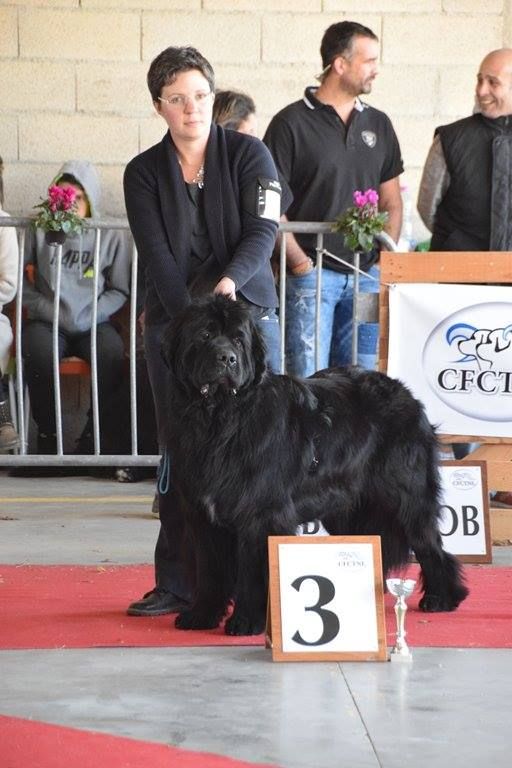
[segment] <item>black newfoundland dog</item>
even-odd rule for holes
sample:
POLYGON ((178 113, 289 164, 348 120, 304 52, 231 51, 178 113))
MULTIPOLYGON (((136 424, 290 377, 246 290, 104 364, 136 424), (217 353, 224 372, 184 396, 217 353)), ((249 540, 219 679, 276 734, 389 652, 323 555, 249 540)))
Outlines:
POLYGON ((421 405, 400 382, 382 374, 353 368, 324 370, 305 380, 270 374, 265 365, 265 348, 247 307, 219 295, 190 305, 169 328, 162 349, 170 369, 169 449, 172 460, 172 478, 189 527, 190 558, 195 568, 196 596, 193 606, 177 616, 176 626, 183 629, 214 628, 222 621, 233 598, 235 610, 225 624, 228 635, 248 635, 262 632, 265 624, 268 575, 267 536, 294 534, 299 523, 319 519, 332 535, 357 535, 376 534, 382 537, 383 572, 407 563, 412 549, 421 567, 423 594, 419 607, 425 611, 452 611, 467 595, 458 561, 443 550, 438 528, 439 484, 435 435, 421 405))

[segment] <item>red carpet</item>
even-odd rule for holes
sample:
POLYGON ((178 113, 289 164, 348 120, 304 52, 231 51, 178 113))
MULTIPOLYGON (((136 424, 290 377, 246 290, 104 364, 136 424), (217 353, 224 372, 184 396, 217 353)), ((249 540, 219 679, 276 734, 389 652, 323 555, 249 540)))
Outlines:
POLYGON ((14 718, 0 716, 1 765, 10 768, 113 768, 190 768, 272 768, 261 764, 249 763, 207 753, 189 751, 161 744, 114 736, 14 718))
POLYGON ((154 568, 148 565, 129 566, 0 566, 0 617, 2 628, 0 635, 0 649, 47 648, 58 648, 194 646, 215 645, 258 645, 262 643, 262 637, 227 637, 221 629, 189 632, 173 629, 173 616, 167 615, 151 618, 129 617, 124 613, 128 604, 152 588, 154 581, 154 568))
MULTIPOLYGON (((406 620, 407 642, 411 647, 501 648, 512 648, 512 568, 465 565, 466 582, 471 594, 456 611, 449 613, 424 613, 418 610, 419 593, 417 587, 408 602, 408 610, 406 620)), ((386 594, 385 598, 388 645, 394 645, 396 624, 393 608, 395 599, 390 595, 386 594)), ((407 570, 406 578, 418 579, 419 567, 412 564, 407 570)))
MULTIPOLYGON (((224 635, 222 629, 187 632, 173 629, 171 616, 149 618, 127 617, 123 611, 130 602, 152 587, 153 567, 143 566, 0 566, 0 649, 49 648, 136 647, 158 647, 224 645, 262 645, 263 636, 235 638, 224 635)), ((445 614, 424 614, 417 610, 418 594, 414 594, 408 602, 407 639, 410 646, 512 648, 512 568, 473 565, 465 568, 471 595, 456 612, 445 614)), ((386 595, 386 618, 389 646, 394 644, 395 622, 392 597, 386 595)), ((417 578, 418 566, 410 565, 407 576, 417 578)))

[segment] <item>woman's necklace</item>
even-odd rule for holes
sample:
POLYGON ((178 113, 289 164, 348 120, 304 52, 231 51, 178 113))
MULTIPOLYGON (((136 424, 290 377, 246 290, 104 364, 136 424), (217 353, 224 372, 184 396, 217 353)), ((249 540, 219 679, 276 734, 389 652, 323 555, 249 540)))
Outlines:
MULTIPOLYGON (((203 189, 204 185, 204 180, 205 174, 204 163, 202 163, 194 177, 187 183, 196 184, 200 188, 198 189, 203 189)), ((178 157, 178 161, 181 167, 183 167, 182 161, 178 157)))
POLYGON ((199 189, 203 189, 204 185, 204 179, 205 173, 204 168, 204 164, 203 162, 198 170, 197 174, 194 177, 190 183, 197 184, 199 189))

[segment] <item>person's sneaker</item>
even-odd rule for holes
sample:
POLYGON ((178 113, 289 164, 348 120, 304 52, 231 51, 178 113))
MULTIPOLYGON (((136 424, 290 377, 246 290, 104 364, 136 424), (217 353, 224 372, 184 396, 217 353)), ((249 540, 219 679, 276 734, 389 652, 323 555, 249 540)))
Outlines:
POLYGON ((178 612, 188 607, 188 603, 183 599, 178 597, 173 593, 155 588, 144 595, 142 599, 129 605, 127 611, 127 615, 132 616, 156 616, 178 612))
POLYGON ((122 483, 132 483, 136 482, 136 478, 133 471, 130 467, 120 467, 115 469, 115 478, 117 482, 122 483))
POLYGON ((19 435, 17 433, 12 422, 6 421, 0 424, 0 453, 5 453, 19 447, 20 443, 19 435))
POLYGON ((118 467, 115 471, 115 479, 121 483, 135 483, 147 479, 153 478, 155 475, 155 470, 151 467, 146 467, 131 466, 127 467, 118 467))

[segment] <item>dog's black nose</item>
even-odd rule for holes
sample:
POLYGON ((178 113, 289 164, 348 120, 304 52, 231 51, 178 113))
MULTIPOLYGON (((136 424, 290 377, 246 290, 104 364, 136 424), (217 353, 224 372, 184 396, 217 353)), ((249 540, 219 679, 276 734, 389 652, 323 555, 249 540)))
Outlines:
POLYGON ((233 352, 225 353, 227 352, 222 352, 218 354, 218 361, 224 364, 229 367, 234 367, 237 363, 237 355, 233 352))

